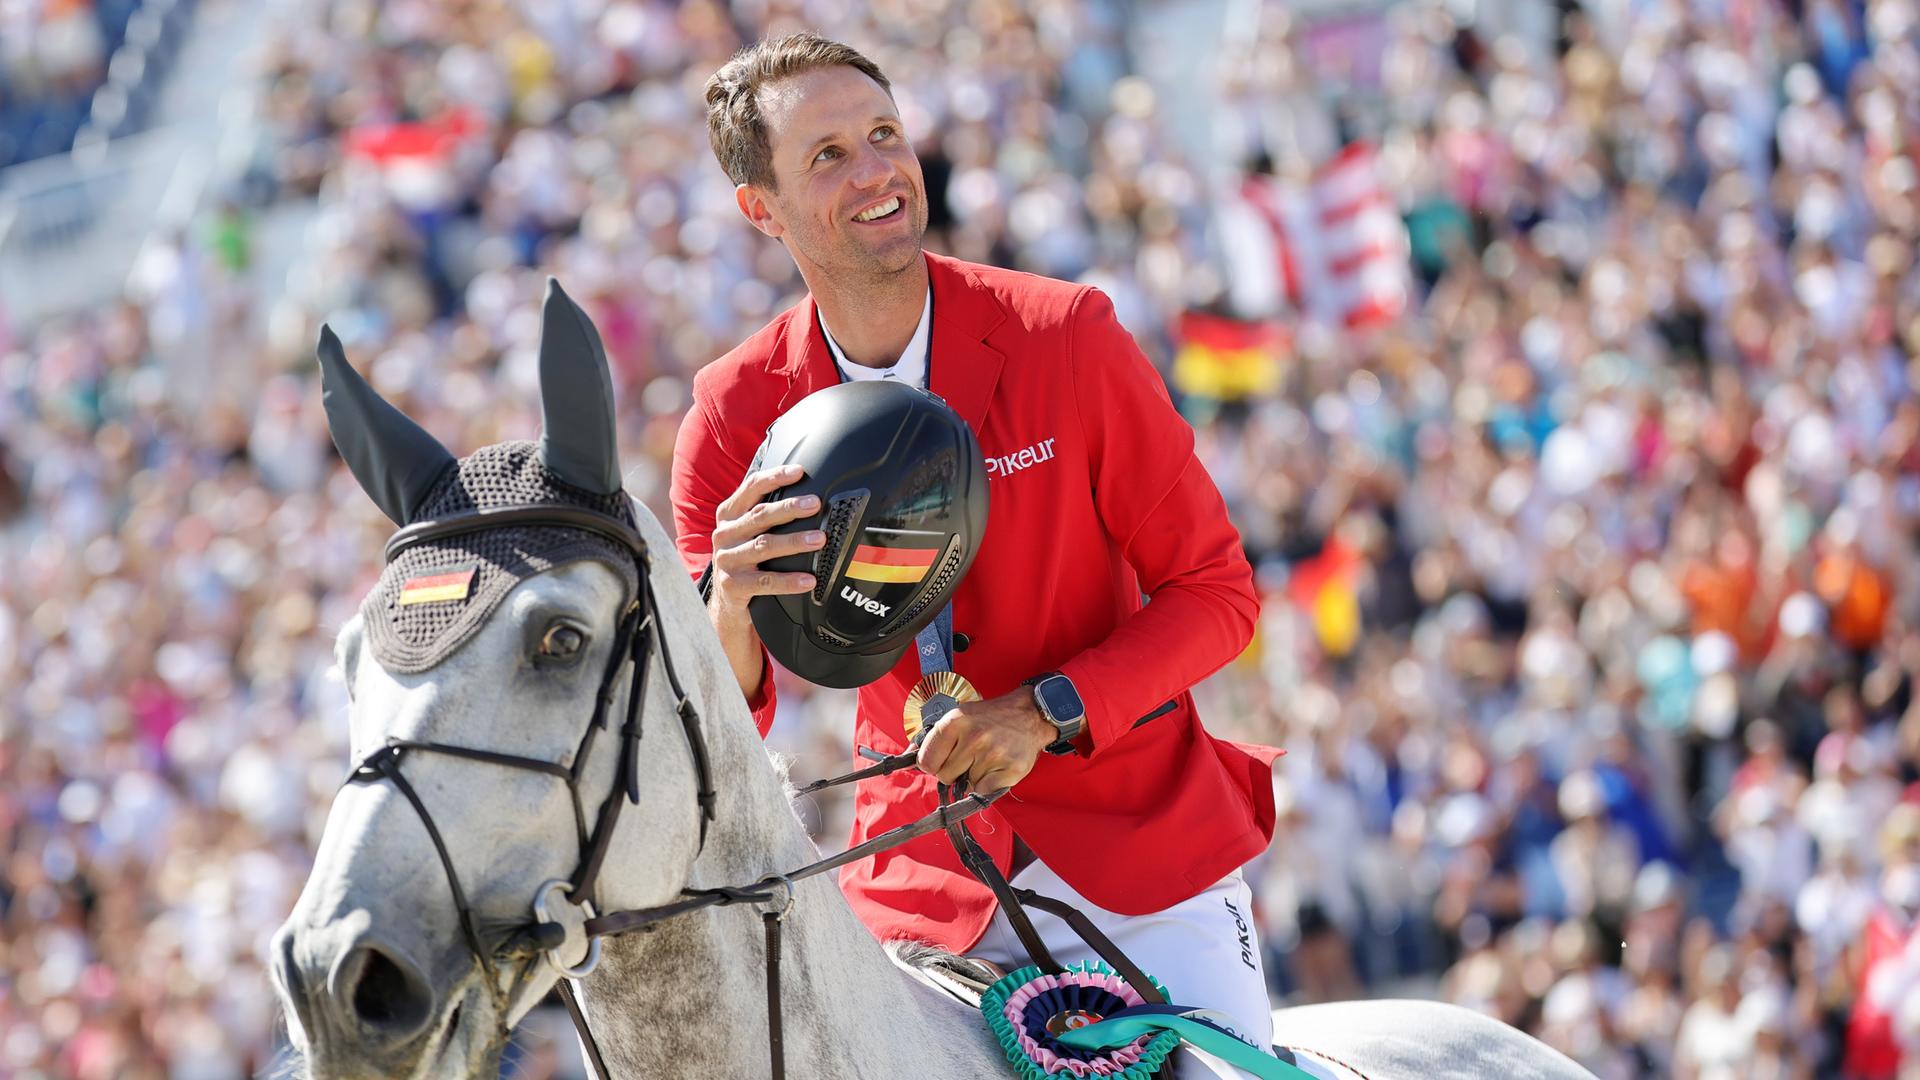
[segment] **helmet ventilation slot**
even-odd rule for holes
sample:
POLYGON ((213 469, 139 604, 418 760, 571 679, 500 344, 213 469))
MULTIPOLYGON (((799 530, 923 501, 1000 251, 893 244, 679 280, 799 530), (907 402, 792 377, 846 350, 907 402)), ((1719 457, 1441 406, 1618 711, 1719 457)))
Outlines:
POLYGON ((848 540, 853 523, 858 520, 869 498, 870 490, 863 488, 837 494, 830 499, 822 525, 826 543, 815 553, 812 569, 816 582, 811 594, 812 602, 817 605, 824 604, 849 552, 848 540))

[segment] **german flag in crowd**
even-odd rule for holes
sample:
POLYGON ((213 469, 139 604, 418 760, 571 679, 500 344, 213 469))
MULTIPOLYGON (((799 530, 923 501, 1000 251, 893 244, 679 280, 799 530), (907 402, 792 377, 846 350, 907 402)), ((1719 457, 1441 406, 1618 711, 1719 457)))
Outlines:
POLYGON ((1189 311, 1180 315, 1177 332, 1180 345, 1172 369, 1172 383, 1183 395, 1227 402, 1277 392, 1282 374, 1281 365, 1291 346, 1284 328, 1270 322, 1246 322, 1221 316, 1189 311))
POLYGON ((1294 565, 1287 589, 1290 598, 1307 616, 1323 650, 1333 656, 1346 656, 1357 643, 1362 626, 1356 578, 1365 561, 1364 555, 1337 535, 1329 535, 1320 553, 1294 565))

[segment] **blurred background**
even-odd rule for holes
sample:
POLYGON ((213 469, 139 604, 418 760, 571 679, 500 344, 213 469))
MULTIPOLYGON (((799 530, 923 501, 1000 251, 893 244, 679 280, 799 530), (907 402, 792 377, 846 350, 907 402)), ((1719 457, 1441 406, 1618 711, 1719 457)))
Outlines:
MULTIPOLYGON (((1276 843, 1251 869, 1276 1004, 1404 994, 1457 1001, 1532 1031, 1605 1077, 1920 1076, 1920 566, 1920 368, 1920 12, 1914 0, 1035 0, 763 0, 726 7, 698 0, 0 0, 0 1077, 229 1079, 272 1068, 285 1048, 261 966, 269 934, 294 902, 347 751, 331 637, 374 581, 388 526, 330 450, 310 348, 326 318, 379 389, 457 451, 538 432, 534 361, 539 288, 554 273, 594 314, 614 365, 630 490, 668 520, 665 478, 691 375, 799 297, 789 257, 743 223, 705 141, 699 86, 744 41, 812 26, 864 49, 890 73, 930 185, 934 250, 1100 285, 1165 375, 1244 537, 1266 599, 1254 645, 1199 691, 1219 734, 1283 745, 1276 843)), ((809 777, 845 767, 852 698, 788 684, 772 740, 809 777)), ((580 1076, 562 1016, 543 1010, 516 1037, 512 1076, 580 1076)), ((841 845, 850 808, 826 794, 802 807, 824 848, 841 845)))

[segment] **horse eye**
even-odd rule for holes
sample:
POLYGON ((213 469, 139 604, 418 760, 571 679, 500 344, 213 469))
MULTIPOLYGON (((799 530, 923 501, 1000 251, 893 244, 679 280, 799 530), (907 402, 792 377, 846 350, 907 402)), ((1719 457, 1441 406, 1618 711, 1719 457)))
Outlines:
POLYGON ((539 651, 542 656, 556 658, 563 658, 575 655, 582 649, 585 643, 585 635, 576 627, 565 624, 557 624, 549 629, 543 637, 539 651))

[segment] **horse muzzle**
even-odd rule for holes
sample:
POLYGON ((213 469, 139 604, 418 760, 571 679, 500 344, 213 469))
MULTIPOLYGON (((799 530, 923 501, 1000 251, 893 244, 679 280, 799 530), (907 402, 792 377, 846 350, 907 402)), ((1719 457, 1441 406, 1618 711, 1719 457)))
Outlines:
POLYGON ((450 992, 437 991, 426 972, 399 944, 337 922, 317 927, 288 923, 276 934, 273 945, 273 978, 299 1034, 295 1037, 307 1056, 310 1075, 327 1080, 416 1076, 429 1053, 437 1057, 465 1042, 461 1025, 483 1019, 469 1012, 463 991, 473 989, 469 979, 450 992))

